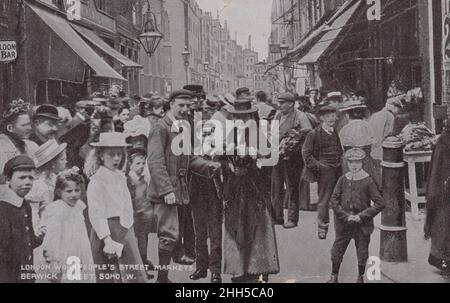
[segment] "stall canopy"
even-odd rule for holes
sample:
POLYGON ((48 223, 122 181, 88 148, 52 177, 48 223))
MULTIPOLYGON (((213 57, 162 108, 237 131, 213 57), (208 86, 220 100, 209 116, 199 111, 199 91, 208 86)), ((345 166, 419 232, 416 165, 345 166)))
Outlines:
POLYGON ((95 74, 94 76, 116 79, 124 81, 127 81, 97 54, 76 32, 65 19, 45 10, 30 4, 29 6, 50 28, 58 36, 90 67, 94 70, 95 74))
POLYGON ((326 32, 321 38, 297 64, 311 64, 316 63, 319 59, 334 42, 338 37, 342 30, 347 24, 351 18, 355 13, 357 9, 361 3, 361 1, 357 1, 356 3, 351 6, 346 10, 342 12, 340 16, 336 18, 332 24, 326 32))
POLYGON ((120 63, 123 67, 134 68, 143 68, 143 66, 131 60, 119 52, 108 44, 102 39, 92 31, 90 30, 74 24, 70 25, 83 37, 88 41, 112 58, 120 63))

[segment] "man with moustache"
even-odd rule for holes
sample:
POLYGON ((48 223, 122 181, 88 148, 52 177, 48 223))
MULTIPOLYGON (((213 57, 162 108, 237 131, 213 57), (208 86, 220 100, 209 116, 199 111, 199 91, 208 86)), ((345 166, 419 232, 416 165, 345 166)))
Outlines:
POLYGON ((4 184, 6 180, 3 174, 4 167, 7 161, 18 155, 27 155, 31 157, 38 148, 38 146, 33 142, 28 139, 33 132, 30 114, 30 104, 20 99, 16 100, 13 100, 3 114, 0 126, 0 184, 4 184))
MULTIPOLYGON (((184 154, 179 155, 172 148, 172 141, 182 133, 182 127, 189 127, 188 117, 194 97, 193 92, 186 90, 173 91, 169 98, 171 108, 164 118, 155 124, 154 131, 148 143, 148 165, 151 176, 147 196, 149 200, 153 205, 157 228, 157 233, 159 240, 159 245, 158 249, 160 269, 158 274, 157 283, 171 283, 168 277, 168 268, 179 238, 180 230, 178 212, 178 206, 189 203, 188 180, 188 175, 191 169, 202 175, 212 177, 220 167, 220 164, 209 161, 196 157, 184 154), (180 122, 185 122, 184 126, 180 127, 180 122)), ((192 141, 185 139, 189 142, 182 142, 190 145, 192 141)), ((190 134, 189 130, 184 132, 190 134)))
POLYGON ((33 252, 34 248, 38 247, 42 241, 42 237, 38 238, 33 230, 31 208, 29 202, 24 199, 31 189, 33 185, 35 165, 32 159, 23 155, 19 155, 6 162, 4 172, 7 178, 7 185, 0 185, 0 255, 0 283, 34 283, 33 271, 31 268, 33 264, 33 252))
POLYGON ((58 134, 59 130, 59 123, 61 119, 58 114, 58 109, 54 106, 49 104, 45 104, 38 107, 35 112, 33 119, 34 125, 34 133, 30 136, 30 140, 34 142, 39 146, 51 139, 57 139, 58 134))

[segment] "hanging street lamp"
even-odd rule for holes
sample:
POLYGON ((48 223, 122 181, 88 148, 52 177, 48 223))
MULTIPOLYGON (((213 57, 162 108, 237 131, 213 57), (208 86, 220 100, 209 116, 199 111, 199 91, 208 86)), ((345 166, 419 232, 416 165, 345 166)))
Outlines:
POLYGON ((145 51, 150 58, 155 52, 164 36, 158 29, 155 15, 151 12, 149 0, 147 0, 147 12, 146 12, 142 30, 138 38, 145 51))

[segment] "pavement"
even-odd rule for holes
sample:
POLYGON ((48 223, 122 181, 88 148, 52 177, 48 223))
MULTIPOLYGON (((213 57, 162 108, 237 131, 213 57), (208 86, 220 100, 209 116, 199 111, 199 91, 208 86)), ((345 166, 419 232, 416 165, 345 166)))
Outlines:
MULTIPOLYGON (((270 283, 325 283, 329 278, 331 270, 330 251, 335 237, 334 228, 330 228, 329 234, 326 240, 319 240, 317 236, 316 212, 300 212, 299 227, 287 231, 280 226, 275 227, 278 246, 280 263, 280 274, 270 276, 270 283)), ((379 280, 370 281, 366 278, 366 283, 449 283, 450 279, 440 275, 438 271, 427 263, 430 245, 423 237, 423 229, 424 219, 418 221, 411 218, 409 211, 406 215, 407 229, 408 262, 400 263, 393 263, 381 262, 379 280)), ((339 278, 340 283, 355 283, 357 276, 357 265, 356 250, 353 242, 350 243, 342 265, 339 278)), ((169 278, 175 283, 192 283, 188 276, 193 272, 194 267, 172 271, 169 278)), ((379 256, 380 242, 380 231, 377 227, 373 233, 369 251, 371 256, 379 256)), ((231 276, 223 275, 223 283, 230 283, 231 276)), ((195 283, 209 283, 209 276, 195 283)), ((375 220, 375 226, 380 226, 381 214, 375 220)), ((149 244, 152 248, 157 247, 155 238, 149 244)), ((152 250, 151 255, 156 256, 156 251, 152 250)), ((316 193, 314 186, 310 192, 316 193)), ((312 199, 314 203, 316 198, 314 193, 312 199)))

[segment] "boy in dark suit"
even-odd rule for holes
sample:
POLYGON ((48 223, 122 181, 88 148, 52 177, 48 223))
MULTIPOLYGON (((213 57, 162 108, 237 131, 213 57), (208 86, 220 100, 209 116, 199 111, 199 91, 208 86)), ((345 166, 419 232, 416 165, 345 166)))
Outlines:
POLYGON ((354 148, 346 152, 345 155, 350 171, 339 179, 332 196, 331 203, 335 216, 335 224, 336 238, 331 251, 332 269, 332 274, 329 283, 338 283, 338 276, 341 263, 346 250, 352 239, 354 239, 356 247, 358 260, 358 276, 357 283, 364 283, 364 277, 366 265, 369 255, 369 251, 370 237, 374 230, 373 218, 383 210, 385 206, 385 202, 372 178, 362 168, 366 154, 362 149, 354 148), (373 206, 370 205, 373 200, 373 206))

